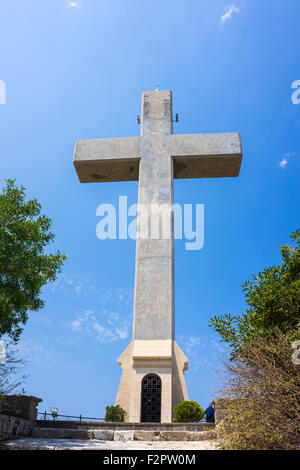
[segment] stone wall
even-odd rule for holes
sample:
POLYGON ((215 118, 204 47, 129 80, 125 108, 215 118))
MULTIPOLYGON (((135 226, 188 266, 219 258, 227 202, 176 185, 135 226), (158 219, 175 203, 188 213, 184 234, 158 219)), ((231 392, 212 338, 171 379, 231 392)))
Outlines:
POLYGON ((0 441, 10 440, 17 439, 21 437, 31 436, 34 424, 34 422, 20 418, 17 418, 0 414, 0 441))
POLYGON ((37 408, 38 404, 43 400, 34 396, 13 395, 9 396, 2 396, 0 402, 0 413, 13 417, 31 421, 35 421, 37 417, 37 408))

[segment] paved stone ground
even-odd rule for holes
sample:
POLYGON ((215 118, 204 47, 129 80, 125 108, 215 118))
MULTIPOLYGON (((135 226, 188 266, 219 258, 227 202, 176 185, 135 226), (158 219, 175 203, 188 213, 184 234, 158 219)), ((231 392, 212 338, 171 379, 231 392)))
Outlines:
POLYGON ((117 441, 78 440, 76 439, 49 439, 27 438, 12 441, 8 441, 0 443, 0 449, 23 450, 215 450, 214 441, 198 441, 194 442, 174 441, 155 442, 151 441, 146 441, 142 442, 136 441, 129 441, 125 442, 117 441))

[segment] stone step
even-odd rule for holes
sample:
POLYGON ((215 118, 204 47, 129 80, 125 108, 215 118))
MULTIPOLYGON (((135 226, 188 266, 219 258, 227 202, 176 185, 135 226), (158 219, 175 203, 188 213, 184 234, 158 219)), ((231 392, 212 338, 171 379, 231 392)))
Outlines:
POLYGON ((116 423, 85 421, 79 422, 81 421, 43 420, 36 420, 36 426, 40 428, 52 428, 90 430, 90 429, 95 430, 95 429, 102 430, 118 430, 123 431, 127 430, 142 431, 204 431, 216 428, 215 424, 203 422, 197 423, 130 423, 126 422, 120 423, 116 423))
POLYGON ((44 428, 36 427, 33 430, 32 437, 42 439, 72 439, 85 440, 114 441, 185 441, 189 441, 216 440, 216 434, 214 430, 206 431, 164 431, 142 430, 114 430, 104 429, 106 430, 92 429, 87 430, 81 429, 44 428))
MULTIPOLYGON (((14 441, 4 442, 0 442, 0 450, 41 450, 53 451, 60 450, 83 450, 88 451, 103 450, 107 451, 108 449, 112 454, 116 451, 132 451, 134 452, 138 450, 145 451, 152 454, 154 450, 164 451, 184 451, 191 450, 195 451, 212 450, 216 450, 215 441, 182 442, 170 441, 153 442, 131 441, 122 442, 93 440, 51 439, 22 438, 14 441)), ((130 468, 129 464, 126 468, 130 468)))
POLYGON ((67 429, 53 428, 46 428, 34 427, 32 433, 32 437, 36 438, 47 439, 74 439, 87 440, 94 439, 94 432, 90 430, 67 429))
POLYGON ((134 434, 134 440, 139 441, 200 441, 215 440, 217 437, 216 432, 212 430, 208 431, 136 431, 134 434))

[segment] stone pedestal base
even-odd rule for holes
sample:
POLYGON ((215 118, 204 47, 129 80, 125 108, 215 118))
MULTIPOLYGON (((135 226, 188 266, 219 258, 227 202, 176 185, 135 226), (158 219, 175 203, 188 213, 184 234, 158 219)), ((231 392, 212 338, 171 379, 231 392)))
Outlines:
POLYGON ((172 423, 173 407, 184 400, 188 400, 188 396, 184 378, 184 373, 188 367, 188 360, 175 341, 167 340, 133 340, 117 361, 123 370, 116 401, 126 412, 126 421, 131 422, 141 422, 141 387, 143 378, 149 374, 155 374, 160 377, 162 384, 161 407, 161 423, 172 423))

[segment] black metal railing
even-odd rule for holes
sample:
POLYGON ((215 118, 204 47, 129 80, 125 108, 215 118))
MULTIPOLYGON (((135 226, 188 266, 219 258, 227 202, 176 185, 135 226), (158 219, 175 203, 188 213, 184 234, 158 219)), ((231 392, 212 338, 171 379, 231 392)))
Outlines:
POLYGON ((105 421, 104 418, 86 417, 81 415, 77 416, 64 415, 48 413, 46 411, 44 412, 38 412, 38 415, 42 416, 39 418, 38 416, 38 419, 46 421, 47 420, 52 420, 71 421, 80 421, 78 422, 87 421, 105 421))

